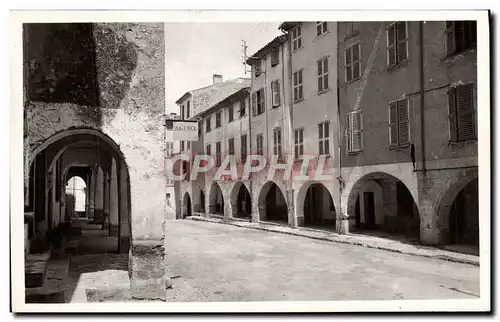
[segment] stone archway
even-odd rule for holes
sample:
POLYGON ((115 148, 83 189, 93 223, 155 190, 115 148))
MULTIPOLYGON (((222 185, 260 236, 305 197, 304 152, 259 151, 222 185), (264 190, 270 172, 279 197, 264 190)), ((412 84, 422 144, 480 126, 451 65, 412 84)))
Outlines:
POLYGON ((280 188, 274 181, 269 181, 261 188, 258 199, 259 221, 265 221, 276 222, 281 224, 289 222, 288 213, 288 206, 284 194, 280 188))
POLYGON ((192 215, 192 203, 191 198, 188 192, 185 192, 184 197, 183 195, 182 212, 182 218, 185 218, 192 215))
POLYGON ((415 240, 420 240, 420 214, 412 192, 407 187, 403 182, 394 176, 383 172, 374 172, 361 177, 353 186, 348 194, 347 207, 347 212, 354 230, 360 233, 384 232, 382 234, 399 235, 401 238, 415 240))
POLYGON ((224 215, 224 198, 222 190, 220 186, 217 182, 213 182, 210 188, 209 199, 209 214, 222 215, 224 215))
POLYGON ((442 194, 438 198, 437 204, 435 212, 439 221, 440 235, 440 244, 448 244, 465 246, 469 246, 478 250, 479 246, 479 231, 478 178, 474 177, 472 178, 463 178, 454 180, 442 194))
POLYGON ((310 181, 303 184, 298 191, 296 203, 297 207, 296 208, 297 224, 300 226, 309 226, 319 228, 324 228, 335 229, 336 221, 336 210, 331 193, 323 183, 315 181, 310 181))
POLYGON ((251 209, 251 197, 248 189, 244 183, 239 181, 234 184, 230 195, 231 211, 232 217, 250 219, 252 210, 251 209))

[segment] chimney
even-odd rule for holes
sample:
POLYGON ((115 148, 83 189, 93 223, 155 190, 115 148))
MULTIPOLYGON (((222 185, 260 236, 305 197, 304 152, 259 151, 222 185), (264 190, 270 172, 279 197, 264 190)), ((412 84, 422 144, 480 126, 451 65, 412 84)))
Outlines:
POLYGON ((219 74, 213 74, 213 85, 218 84, 223 82, 223 76, 219 74))

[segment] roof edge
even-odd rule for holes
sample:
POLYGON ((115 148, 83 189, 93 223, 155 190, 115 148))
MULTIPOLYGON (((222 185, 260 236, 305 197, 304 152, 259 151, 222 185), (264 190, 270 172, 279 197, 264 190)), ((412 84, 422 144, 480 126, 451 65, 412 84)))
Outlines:
POLYGON ((266 44, 261 48, 254 54, 246 60, 246 64, 250 65, 254 62, 260 58, 260 56, 264 55, 271 51, 273 46, 277 46, 282 44, 287 40, 287 36, 285 35, 279 35, 272 40, 266 44))

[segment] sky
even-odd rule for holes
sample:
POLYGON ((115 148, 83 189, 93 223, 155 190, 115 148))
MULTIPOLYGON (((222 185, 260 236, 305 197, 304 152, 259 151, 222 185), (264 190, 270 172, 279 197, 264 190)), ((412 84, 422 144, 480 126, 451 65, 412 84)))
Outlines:
POLYGON ((179 108, 175 103, 185 92, 212 84, 213 74, 222 74, 224 80, 240 77, 251 77, 248 72, 245 76, 243 62, 242 39, 247 42, 247 54, 252 55, 263 46, 282 33, 278 29, 280 22, 268 22, 236 23, 165 23, 166 45, 166 113, 174 112, 179 114, 179 108))

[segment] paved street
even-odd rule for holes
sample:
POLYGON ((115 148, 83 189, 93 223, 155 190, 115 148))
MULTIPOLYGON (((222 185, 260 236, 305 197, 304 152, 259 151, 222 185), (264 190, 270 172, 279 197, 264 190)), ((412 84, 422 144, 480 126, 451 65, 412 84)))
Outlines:
POLYGON ((358 246, 323 241, 214 223, 185 220, 167 221, 166 250, 168 275, 173 278, 173 288, 168 290, 167 301, 244 301, 311 300, 378 300, 479 298, 479 267, 410 255, 401 254, 358 246))

